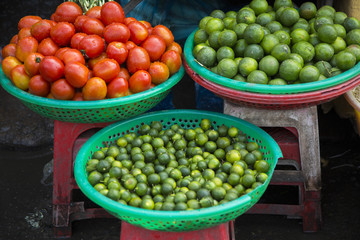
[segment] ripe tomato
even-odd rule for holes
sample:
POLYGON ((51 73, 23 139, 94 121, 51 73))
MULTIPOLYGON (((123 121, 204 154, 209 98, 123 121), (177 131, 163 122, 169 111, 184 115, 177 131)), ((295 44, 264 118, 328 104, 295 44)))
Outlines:
POLYGON ((18 65, 20 65, 22 64, 17 58, 12 56, 7 56, 9 57, 4 58, 1 64, 1 67, 5 75, 10 79, 11 77, 11 70, 18 65))
POLYGON ((84 65, 78 62, 69 62, 71 63, 67 63, 65 66, 64 72, 65 78, 72 86, 76 88, 80 88, 84 86, 86 83, 88 79, 89 73, 89 69, 84 65))
POLYGON ((18 33, 18 40, 31 36, 32 36, 31 33, 31 29, 29 28, 22 28, 18 33))
POLYGON ((128 81, 130 77, 130 74, 126 68, 122 67, 120 67, 120 71, 118 75, 118 77, 120 77, 126 79, 128 81))
POLYGON ((31 77, 39 74, 39 66, 41 61, 44 57, 45 56, 40 53, 36 52, 37 53, 32 53, 25 59, 24 64, 25 70, 27 74, 31 77))
POLYGON ((59 59, 62 60, 65 65, 69 63, 76 62, 78 62, 85 65, 85 60, 82 54, 79 50, 70 48, 63 53, 61 58, 59 59))
POLYGON ((88 35, 85 33, 78 32, 80 33, 75 33, 71 39, 70 44, 71 48, 78 49, 79 49, 79 44, 82 39, 86 36, 88 35))
POLYGON ((14 43, 17 44, 18 40, 18 34, 15 35, 11 38, 10 43, 14 43))
POLYGON ((145 25, 138 21, 132 21, 127 25, 130 31, 130 40, 134 42, 135 44, 139 44, 147 38, 149 34, 148 35, 148 31, 145 25))
POLYGON ((118 63, 113 59, 105 58, 96 63, 93 67, 93 73, 95 77, 98 77, 102 79, 107 83, 109 82, 116 77, 117 77, 120 71, 120 67, 118 63))
POLYGON ((177 72, 180 68, 182 63, 181 57, 178 53, 173 50, 169 50, 164 53, 161 58, 161 62, 165 63, 168 67, 170 72, 170 75, 172 75, 177 72))
POLYGON ((150 74, 147 71, 143 70, 139 70, 132 75, 129 80, 129 88, 132 93, 136 93, 144 91, 149 89, 151 84, 151 78, 150 74))
POLYGON ((16 44, 14 43, 10 43, 5 46, 4 47, 2 50, 2 58, 7 58, 5 57, 11 56, 15 57, 16 44))
POLYGON ((103 52, 105 48, 105 44, 103 39, 100 36, 96 35, 90 35, 86 36, 80 41, 79 46, 79 50, 84 50, 87 57, 90 58, 94 58, 98 56, 103 52))
POLYGON ((39 70, 40 74, 46 81, 53 82, 63 77, 64 75, 64 65, 62 61, 58 58, 53 56, 45 56, 41 62, 40 61, 39 70))
POLYGON ((56 52, 54 56, 60 59, 64 58, 63 57, 63 54, 68 50, 72 48, 66 47, 61 47, 63 48, 59 48, 56 52))
POLYGON ((42 19, 42 18, 38 16, 33 16, 30 15, 22 17, 18 23, 18 30, 21 30, 23 28, 31 28, 31 26, 42 19))
POLYGON ((90 78, 82 89, 83 99, 86 100, 100 100, 105 98, 107 94, 107 86, 104 80, 98 77, 92 77, 94 78, 90 78))
POLYGON ((106 2, 106 3, 102 5, 101 12, 101 18, 102 22, 106 25, 108 25, 114 22, 124 23, 125 15, 123 10, 120 4, 114 1, 109 1, 111 2, 106 2))
POLYGON ((148 71, 151 76, 151 82, 156 85, 160 84, 168 79, 170 75, 169 69, 166 64, 165 64, 161 62, 152 62, 148 71))
POLYGON ((139 70, 146 70, 149 68, 150 64, 150 59, 149 55, 145 49, 141 47, 133 47, 129 52, 128 57, 126 62, 128 70, 130 73, 134 73, 139 70))
POLYGON ((144 20, 142 20, 138 21, 145 25, 148 31, 149 35, 150 35, 152 31, 152 27, 150 23, 144 20))
POLYGON ((81 15, 83 15, 83 12, 80 6, 77 4, 73 2, 63 2, 57 7, 53 17, 55 18, 53 20, 57 22, 65 22, 74 23, 76 18, 81 15))
POLYGON ((40 20, 40 21, 32 25, 31 30, 31 34, 34 38, 40 42, 44 39, 50 37, 50 31, 52 26, 48 20, 40 20))
POLYGON ((157 35, 163 38, 166 44, 166 46, 168 46, 174 41, 174 37, 172 33, 166 26, 162 25, 158 25, 153 28, 152 33, 153 35, 157 35))
POLYGON ((166 49, 166 44, 164 40, 159 36, 155 35, 151 35, 140 45, 148 52, 150 59, 151 62, 155 61, 159 59, 165 51, 166 49))
POLYGON ((47 39, 43 39, 39 44, 38 48, 38 52, 45 56, 54 56, 59 49, 59 46, 50 38, 45 38, 47 39))
POLYGON ((116 98, 120 97, 127 96, 128 92, 128 82, 126 79, 119 77, 117 77, 114 79, 108 84, 107 88, 107 98, 116 98))
POLYGON ((126 17, 124 20, 124 24, 127 25, 131 22, 133 21, 137 21, 137 19, 133 17, 126 17))
POLYGON ((86 14, 85 15, 89 17, 96 18, 100 20, 101 20, 101 6, 95 6, 91 8, 86 12, 86 14))
POLYGON ((39 96, 46 97, 50 92, 50 83, 42 78, 41 75, 36 75, 32 77, 31 78, 29 82, 29 92, 32 94, 39 96))
POLYGON ((74 87, 69 84, 64 78, 62 78, 57 80, 51 84, 50 92, 52 96, 56 99, 63 100, 70 100, 74 97, 75 93, 75 91, 74 87))
POLYGON ((134 42, 130 41, 127 41, 126 44, 127 49, 130 51, 130 49, 131 49, 137 46, 134 42))
POLYGON ((22 64, 14 67, 11 71, 11 80, 15 86, 25 91, 28 89, 29 85, 30 77, 25 71, 24 65, 22 64))
POLYGON ((121 23, 112 23, 108 25, 107 25, 104 30, 103 35, 104 38, 107 43, 110 43, 114 41, 126 43, 129 40, 130 36, 130 31, 127 26, 121 23))
POLYGON ((128 54, 128 50, 126 47, 125 43, 119 42, 111 42, 107 47, 106 51, 107 57, 115 60, 120 64, 124 63, 126 61, 128 54))
POLYGON ((90 34, 95 34, 101 36, 102 38, 104 29, 105 28, 104 25, 99 19, 88 17, 84 22, 82 25, 82 31, 87 34, 92 35, 90 34))
POLYGON ((180 45, 176 42, 172 42, 167 48, 166 51, 171 50, 173 50, 176 51, 181 57, 182 53, 182 49, 180 45))
POLYGON ((72 37, 75 33, 75 29, 74 25, 68 22, 59 22, 53 27, 52 28, 50 32, 50 35, 52 39, 57 45, 61 46, 65 46, 69 45, 72 37))
POLYGON ((83 100, 83 96, 82 92, 78 91, 76 91, 73 98, 71 99, 74 101, 83 101, 84 99, 83 100))
POLYGON ((38 47, 38 42, 35 38, 31 37, 27 37, 18 41, 17 45, 16 46, 15 55, 20 61, 24 62, 24 61, 29 54, 37 51, 38 47))
POLYGON ((83 23, 85 22, 85 19, 86 21, 89 17, 85 15, 80 15, 82 16, 78 16, 75 20, 74 25, 76 32, 81 32, 82 30, 83 23))
POLYGON ((103 59, 108 58, 106 52, 103 52, 97 57, 89 59, 87 63, 89 68, 89 69, 93 69, 93 66, 98 62, 103 59))

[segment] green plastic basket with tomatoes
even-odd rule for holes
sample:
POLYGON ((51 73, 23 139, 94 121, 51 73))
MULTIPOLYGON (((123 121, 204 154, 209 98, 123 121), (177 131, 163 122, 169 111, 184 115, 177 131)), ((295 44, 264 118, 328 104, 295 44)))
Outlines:
POLYGON ((148 90, 138 93, 118 98, 89 101, 57 100, 37 96, 24 91, 16 87, 5 75, 1 69, 0 72, 0 85, 10 94, 22 101, 23 104, 33 111, 45 117, 66 122, 86 123, 111 122, 121 120, 141 114, 149 110, 154 107, 168 95, 172 87, 178 83, 182 78, 184 74, 184 69, 182 66, 179 71, 173 75, 166 81, 148 90))
POLYGON ((194 110, 167 110, 155 112, 145 114, 110 125, 97 132, 83 145, 78 154, 75 161, 74 172, 76 182, 83 193, 92 201, 102 207, 111 214, 124 221, 137 226, 152 230, 177 232, 182 231, 190 231, 207 228, 227 222, 236 218, 247 211, 258 201, 265 191, 273 174, 275 166, 278 160, 282 155, 280 148, 274 139, 263 130, 256 126, 244 120, 223 114, 213 112, 194 110), (126 205, 117 202, 101 194, 89 183, 86 168, 86 164, 92 157, 93 153, 110 144, 116 142, 119 137, 131 132, 137 133, 143 124, 149 124, 153 121, 161 121, 164 129, 170 128, 173 124, 177 124, 185 129, 199 127, 202 119, 209 119, 216 130, 223 124, 227 126, 233 126, 238 128, 240 132, 246 134, 249 141, 255 142, 259 145, 259 149, 263 154, 263 159, 269 163, 270 169, 267 174, 268 178, 262 185, 258 186, 250 192, 234 200, 212 207, 193 210, 181 211, 165 211, 144 209, 126 205))

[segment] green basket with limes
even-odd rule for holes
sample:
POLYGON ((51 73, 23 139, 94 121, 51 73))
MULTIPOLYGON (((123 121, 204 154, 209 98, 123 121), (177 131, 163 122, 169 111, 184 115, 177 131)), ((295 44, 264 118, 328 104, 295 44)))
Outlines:
POLYGON ((60 100, 46 98, 37 96, 24 91, 16 87, 5 75, 1 69, 0 72, 0 84, 7 92, 20 100, 26 106, 33 111, 45 117, 65 122, 84 123, 114 122, 141 114, 153 108, 167 96, 170 92, 172 87, 176 85, 182 78, 184 74, 184 69, 182 66, 179 71, 172 76, 166 81, 146 91, 119 98, 108 99, 92 101, 82 101, 60 100))
POLYGON ((75 179, 80 189, 89 199, 103 208, 111 214, 124 221, 137 226, 152 230, 177 232, 182 231, 190 231, 207 228, 227 222, 236 218, 251 208, 254 204, 258 202, 268 186, 278 160, 282 155, 280 148, 274 139, 263 130, 256 126, 241 119, 219 113, 196 110, 164 110, 145 114, 109 125, 96 133, 82 146, 75 160, 74 171, 75 179), (266 181, 249 192, 234 200, 207 208, 179 211, 170 211, 152 210, 144 209, 123 204, 113 200, 99 193, 88 181, 88 174, 86 169, 87 163, 92 157, 95 152, 116 142, 118 138, 131 132, 138 133, 142 125, 149 124, 154 121, 161 121, 164 130, 169 128, 174 124, 178 124, 181 128, 186 129, 199 127, 202 119, 209 119, 216 130, 222 125, 237 127, 241 133, 245 134, 248 141, 256 142, 263 155, 263 159, 269 163, 270 168, 267 173, 268 177, 266 181))

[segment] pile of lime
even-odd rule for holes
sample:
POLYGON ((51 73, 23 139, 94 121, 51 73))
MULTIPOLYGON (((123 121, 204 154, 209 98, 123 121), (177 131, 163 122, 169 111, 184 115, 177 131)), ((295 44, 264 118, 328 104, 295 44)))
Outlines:
POLYGON ((160 121, 153 121, 149 124, 145 124, 140 127, 138 133, 131 132, 119 137, 117 141, 94 152, 91 159, 87 162, 86 169, 88 173, 88 181, 98 192, 119 203, 136 207, 153 210, 187 210, 205 208, 232 201, 252 191, 267 180, 270 169, 269 163, 265 160, 257 142, 248 140, 247 136, 234 126, 229 127, 224 124, 215 129, 209 119, 202 119, 197 127, 185 129, 174 123, 165 129, 160 121))
POLYGON ((199 29, 195 32, 193 54, 198 63, 215 73, 224 77, 240 81, 260 84, 281 85, 312 82, 322 80, 339 74, 355 66, 360 59, 360 22, 357 18, 349 16, 343 12, 337 11, 331 6, 325 5, 318 8, 313 2, 304 2, 296 9, 291 0, 275 0, 271 7, 266 0, 253 0, 238 11, 229 11, 225 13, 221 10, 214 10, 210 15, 203 18, 199 23, 199 29))

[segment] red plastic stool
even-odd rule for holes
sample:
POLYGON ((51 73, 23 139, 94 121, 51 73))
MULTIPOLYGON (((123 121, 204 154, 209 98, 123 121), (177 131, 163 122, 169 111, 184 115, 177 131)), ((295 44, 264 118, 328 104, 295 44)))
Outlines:
POLYGON ((153 239, 162 240, 235 240, 235 235, 234 230, 233 221, 228 222, 217 226, 205 229, 195 231, 185 232, 165 232, 149 230, 132 225, 123 221, 122 220, 121 227, 121 231, 120 240, 155 240, 153 239))

